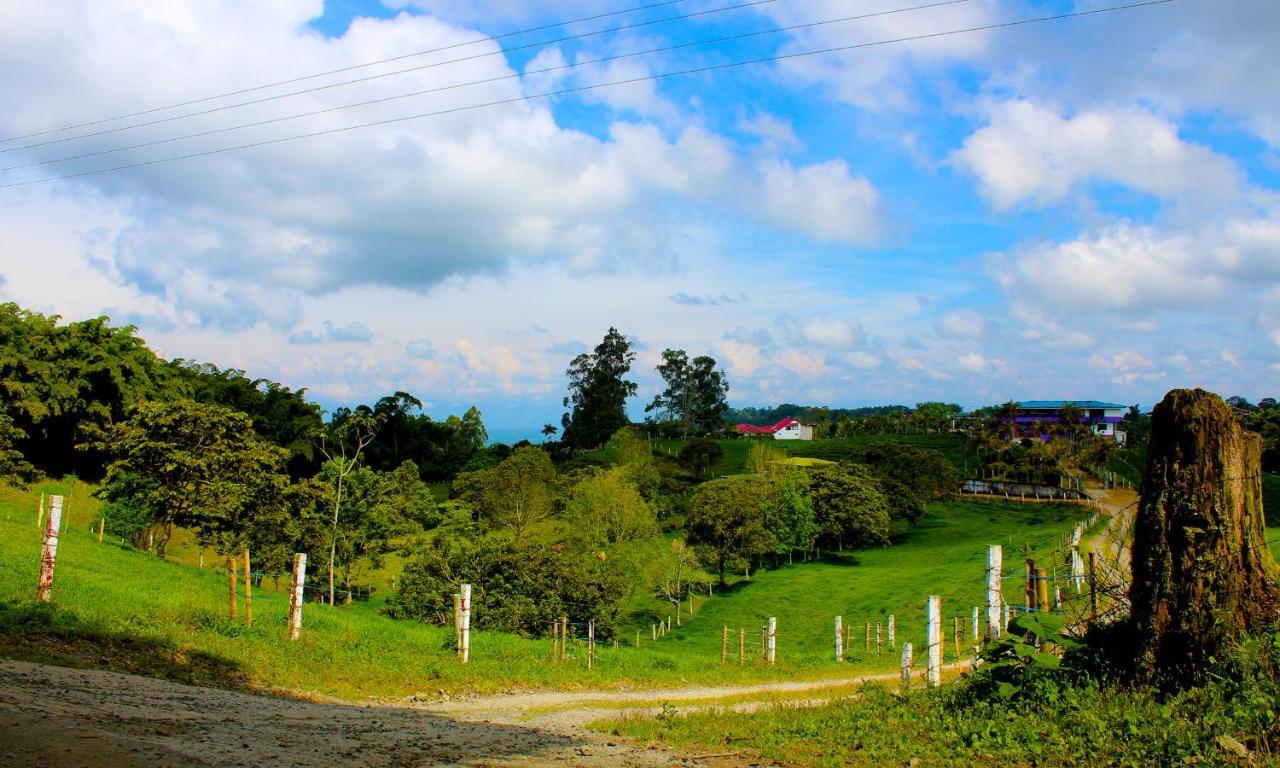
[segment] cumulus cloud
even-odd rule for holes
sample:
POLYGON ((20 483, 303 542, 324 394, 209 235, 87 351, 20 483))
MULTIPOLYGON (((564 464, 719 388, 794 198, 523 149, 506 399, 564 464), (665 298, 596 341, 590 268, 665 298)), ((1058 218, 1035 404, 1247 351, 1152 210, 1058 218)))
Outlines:
POLYGON ((987 320, 976 311, 968 309, 961 309, 945 312, 939 317, 935 324, 935 328, 941 337, 953 339, 979 339, 986 335, 987 329, 987 320))
POLYGON ((311 330, 307 330, 291 335, 289 340, 291 344, 300 345, 316 345, 332 343, 354 343, 371 341, 373 334, 363 323, 355 321, 339 328, 329 321, 324 321, 322 330, 318 332, 311 330))
POLYGON ((987 371, 990 365, 988 359, 982 355, 977 353, 967 353, 956 358, 956 362, 962 370, 972 373, 981 373, 987 371))
POLYGON ((998 211, 1022 204, 1041 206, 1063 200, 1078 184, 1096 179, 1123 184, 1162 198, 1194 195, 1220 201, 1236 194, 1241 179, 1232 162, 1205 147, 1182 141, 1173 122, 1136 107, 1095 107, 1065 117, 1047 106, 1020 98, 991 105, 988 125, 971 134, 950 160, 977 178, 981 192, 998 211))
POLYGON ((405 348, 405 352, 409 357, 420 360, 430 360, 436 358, 436 351, 434 345, 428 340, 420 339, 409 342, 405 348))

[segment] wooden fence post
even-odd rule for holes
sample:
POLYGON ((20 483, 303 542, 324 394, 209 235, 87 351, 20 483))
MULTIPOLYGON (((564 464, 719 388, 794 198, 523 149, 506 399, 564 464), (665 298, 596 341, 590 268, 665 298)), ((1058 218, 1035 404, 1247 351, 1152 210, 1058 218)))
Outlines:
POLYGON ((1037 594, 1035 584, 1035 563, 1033 559, 1027 558, 1024 564, 1024 586, 1026 610, 1029 612, 1035 610, 1036 606, 1036 598, 1037 594))
POLYGON ((902 647, 901 662, 901 685, 904 692, 910 687, 910 672, 913 660, 913 647, 911 643, 904 643, 902 647))
POLYGON ((568 621, 567 616, 561 616, 561 638, 560 659, 563 661, 567 659, 568 621))
POLYGON ((231 621, 235 621, 237 614, 237 576, 236 572, 237 568, 235 558, 233 554, 227 554, 227 561, 229 576, 229 613, 231 621))
POLYGON ((1006 602, 1002 607, 1002 627, 1007 628, 1011 618, 1011 606, 1006 602))
POLYGON ((460 597, 461 619, 461 645, 460 658, 462 664, 469 663, 471 643, 471 622, 472 584, 462 584, 460 597))
POLYGON ((740 667, 745 665, 745 628, 740 628, 739 635, 739 645, 738 664, 740 667))
POLYGON ((989 638, 995 639, 1001 637, 1005 628, 1001 621, 1001 609, 1004 602, 1002 594, 1002 545, 995 544, 987 546, 986 601, 987 623, 987 633, 989 638))
POLYGON ((980 620, 980 608, 976 606, 972 608, 972 638, 976 644, 981 641, 980 620))
POLYGON ((891 614, 888 617, 887 631, 889 644, 891 648, 896 648, 896 635, 895 616, 891 614))
POLYGON ((722 668, 727 665, 728 651, 728 629, 727 625, 723 625, 722 630, 721 664, 722 668))
POLYGON ((658 635, 657 624, 651 624, 652 641, 656 642, 658 635))
POLYGON ((305 575, 307 555, 303 553, 297 553, 294 558, 288 618, 289 634, 291 641, 299 638, 302 625, 302 615, 304 596, 305 575))
POLYGON ((244 580, 245 596, 245 621, 246 627, 252 627, 252 591, 251 564, 249 548, 246 546, 243 550, 244 580))
POLYGON ((929 596, 927 603, 926 623, 927 627, 927 666, 926 675, 928 684, 935 687, 940 685, 942 641, 941 622, 941 601, 939 596, 929 596))
POLYGON ((1088 554, 1088 584, 1090 596, 1090 617, 1091 624, 1097 622, 1098 614, 1098 604, 1095 565, 1095 553, 1091 551, 1088 554))
POLYGON ((844 662, 843 626, 842 616, 837 615, 834 620, 835 636, 835 658, 837 662, 844 662))
POLYGON ((595 635, 594 618, 588 621, 588 670, 593 669, 595 657, 595 635))
POLYGON ((959 617, 953 617, 953 629, 954 651, 958 661, 962 655, 961 650, 961 630, 959 617))
MULTIPOLYGON (((40 568, 37 586, 37 597, 39 601, 49 602, 51 598, 59 535, 63 506, 63 496, 55 495, 49 498, 49 517, 44 529, 44 534, 40 568)), ((43 502, 40 515, 43 519, 43 502)))
POLYGON ((770 617, 768 624, 768 633, 767 631, 768 641, 767 662, 771 665, 776 662, 776 648, 777 622, 775 617, 770 617))
POLYGON ((1048 612, 1052 611, 1052 603, 1050 597, 1050 582, 1047 570, 1039 567, 1035 572, 1036 600, 1036 605, 1039 611, 1048 612))
POLYGON ((1073 587, 1076 594, 1080 594, 1083 590, 1084 582, 1084 564, 1077 547, 1071 551, 1071 570, 1073 587))
POLYGON ((105 522, 106 520, 105 513, 101 516, 98 537, 98 543, 101 544, 103 543, 104 534, 105 530, 105 522))
POLYGON ((641 634, 639 630, 636 631, 635 646, 636 648, 640 647, 640 638, 641 634))
POLYGON ((868 621, 864 621, 864 655, 870 655, 871 628, 871 623, 868 621))
POLYGON ((875 631, 876 653, 877 657, 881 654, 882 648, 882 644, 881 623, 877 622, 875 626, 875 631))

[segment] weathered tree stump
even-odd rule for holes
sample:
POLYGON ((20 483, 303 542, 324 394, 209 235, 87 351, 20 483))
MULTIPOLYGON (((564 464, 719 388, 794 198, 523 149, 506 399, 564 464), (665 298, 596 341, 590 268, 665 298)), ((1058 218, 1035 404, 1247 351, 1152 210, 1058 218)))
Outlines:
POLYGON ((1222 658, 1243 634, 1259 631, 1277 622, 1280 597, 1276 584, 1277 566, 1265 542, 1259 436, 1242 430, 1228 405, 1216 395, 1199 390, 1172 390, 1154 410, 1133 544, 1132 623, 1137 639, 1135 668, 1138 678, 1170 690, 1203 682, 1212 658, 1222 658))

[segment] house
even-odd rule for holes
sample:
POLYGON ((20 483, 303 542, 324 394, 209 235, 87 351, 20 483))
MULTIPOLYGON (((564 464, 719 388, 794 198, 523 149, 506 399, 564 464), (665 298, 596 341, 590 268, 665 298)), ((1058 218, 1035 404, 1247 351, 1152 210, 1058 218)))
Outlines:
POLYGON ((1017 426, 1021 437, 1037 437, 1047 439, 1047 435, 1033 435, 1032 425, 1038 423, 1047 425, 1056 423, 1061 408, 1066 405, 1074 406, 1084 412, 1080 422, 1089 426, 1094 434, 1124 444, 1126 435, 1122 428, 1126 405, 1089 400, 1048 400, 1019 402, 1017 411, 1013 420, 1017 426))
POLYGON ((737 425, 735 429, 739 434, 749 436, 771 436, 777 440, 805 440, 810 441, 815 439, 817 431, 815 425, 802 423, 792 418, 785 418, 775 425, 759 426, 743 423, 737 425))

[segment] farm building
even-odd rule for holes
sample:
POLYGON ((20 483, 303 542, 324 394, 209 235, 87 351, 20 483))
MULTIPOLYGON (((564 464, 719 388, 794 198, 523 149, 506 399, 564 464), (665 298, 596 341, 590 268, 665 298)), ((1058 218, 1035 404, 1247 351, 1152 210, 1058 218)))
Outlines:
POLYGON ((1020 436, 1047 439, 1048 435, 1035 435, 1032 428, 1034 424, 1053 424, 1057 422, 1060 410, 1063 406, 1071 405, 1083 411, 1081 422, 1089 426, 1094 433, 1102 437, 1111 439, 1124 444, 1126 435, 1121 427, 1126 407, 1119 404, 1088 400, 1050 400, 1048 401, 1026 401, 1020 403, 1013 421, 1018 425, 1020 436))
POLYGON ((737 425, 736 430, 739 434, 749 436, 771 436, 777 440, 814 440, 817 432, 815 425, 802 423, 792 418, 786 418, 774 425, 759 426, 743 423, 737 425))

